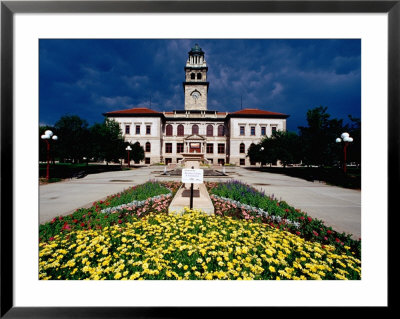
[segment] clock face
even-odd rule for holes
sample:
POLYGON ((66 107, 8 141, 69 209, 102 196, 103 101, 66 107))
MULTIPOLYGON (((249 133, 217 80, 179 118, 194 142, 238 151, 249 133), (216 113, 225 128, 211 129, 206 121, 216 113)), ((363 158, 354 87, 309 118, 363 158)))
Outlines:
POLYGON ((197 91, 195 91, 190 95, 196 100, 200 97, 200 93, 197 91))

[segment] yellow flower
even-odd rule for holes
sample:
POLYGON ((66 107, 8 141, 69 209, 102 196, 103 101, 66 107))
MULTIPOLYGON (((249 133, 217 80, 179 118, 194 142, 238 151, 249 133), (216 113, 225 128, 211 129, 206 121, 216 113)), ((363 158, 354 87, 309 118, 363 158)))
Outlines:
POLYGON ((269 266, 269 270, 272 272, 275 272, 276 271, 274 267, 273 266, 269 266))

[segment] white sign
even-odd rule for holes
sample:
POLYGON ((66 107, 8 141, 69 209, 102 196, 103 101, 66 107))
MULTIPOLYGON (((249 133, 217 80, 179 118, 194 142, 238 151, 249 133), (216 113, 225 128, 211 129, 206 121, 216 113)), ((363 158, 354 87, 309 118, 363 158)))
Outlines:
POLYGON ((192 183, 196 184, 203 183, 203 169, 182 169, 182 183, 192 183))

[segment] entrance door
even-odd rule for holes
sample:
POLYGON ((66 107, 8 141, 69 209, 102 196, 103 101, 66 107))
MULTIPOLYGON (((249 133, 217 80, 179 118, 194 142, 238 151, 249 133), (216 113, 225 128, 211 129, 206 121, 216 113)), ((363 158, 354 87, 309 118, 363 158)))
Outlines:
POLYGON ((189 146, 189 152, 192 153, 200 153, 201 151, 201 147, 200 143, 190 143, 189 146))

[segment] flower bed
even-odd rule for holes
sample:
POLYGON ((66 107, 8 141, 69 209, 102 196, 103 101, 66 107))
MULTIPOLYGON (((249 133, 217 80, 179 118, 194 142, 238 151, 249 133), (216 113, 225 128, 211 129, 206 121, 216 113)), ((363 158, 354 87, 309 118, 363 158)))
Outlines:
POLYGON ((208 189, 215 208, 216 213, 226 216, 232 216, 243 219, 254 219, 260 222, 267 223, 271 226, 288 231, 305 239, 335 246, 337 251, 353 255, 360 259, 361 253, 361 240, 355 240, 351 238, 351 235, 337 232, 330 227, 325 226, 323 221, 311 217, 297 209, 293 208, 283 201, 279 201, 260 192, 246 184, 236 181, 230 181, 225 183, 205 183, 208 189), (350 246, 350 250, 345 248, 350 246))
POLYGON ((56 235, 68 236, 71 231, 78 230, 102 229, 105 227, 117 224, 123 224, 130 221, 133 215, 137 216, 144 215, 151 211, 156 211, 162 213, 166 213, 172 197, 170 193, 175 194, 181 183, 171 182, 148 182, 144 184, 132 187, 127 190, 108 197, 103 201, 98 201, 93 203, 92 207, 77 209, 74 213, 67 216, 56 217, 52 221, 39 226, 39 241, 53 240, 56 235), (110 210, 113 206, 115 211, 110 210), (132 205, 136 203, 140 205, 132 205))
POLYGON ((74 229, 69 232, 67 241, 64 235, 55 235, 52 241, 39 243, 39 279, 131 279, 308 279, 361 279, 360 261, 352 256, 337 253, 334 246, 307 241, 296 235, 250 220, 241 220, 220 216, 210 216, 200 212, 188 210, 183 216, 168 214, 151 213, 143 217, 132 215, 130 221, 98 229, 74 229))

